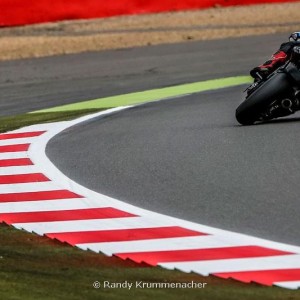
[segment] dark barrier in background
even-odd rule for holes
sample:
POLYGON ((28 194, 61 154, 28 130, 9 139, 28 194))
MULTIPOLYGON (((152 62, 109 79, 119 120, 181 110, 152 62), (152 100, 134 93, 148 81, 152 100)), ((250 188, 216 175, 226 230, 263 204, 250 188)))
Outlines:
POLYGON ((63 0, 0 0, 0 26, 13 26, 54 21, 62 20, 81 19, 105 17, 128 14, 135 14, 168 11, 206 8, 218 5, 222 6, 243 5, 277 2, 297 2, 297 0, 244 0, 240 1, 232 0, 127 0, 63 0))

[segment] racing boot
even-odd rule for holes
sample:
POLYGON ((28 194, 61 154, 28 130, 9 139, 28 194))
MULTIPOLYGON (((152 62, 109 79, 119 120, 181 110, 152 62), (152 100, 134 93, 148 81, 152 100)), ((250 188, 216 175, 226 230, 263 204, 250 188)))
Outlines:
POLYGON ((277 68, 285 63, 288 57, 288 56, 284 51, 280 50, 273 54, 271 58, 271 59, 267 61, 263 64, 255 68, 250 71, 250 75, 257 81, 265 78, 273 72, 277 68))

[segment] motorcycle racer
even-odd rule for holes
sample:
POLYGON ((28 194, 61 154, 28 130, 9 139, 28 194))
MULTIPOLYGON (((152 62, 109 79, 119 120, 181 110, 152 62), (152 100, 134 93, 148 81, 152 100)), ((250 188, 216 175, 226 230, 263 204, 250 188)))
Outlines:
POLYGON ((290 57, 292 53, 294 46, 300 46, 300 32, 295 32, 291 34, 289 38, 289 42, 284 43, 280 46, 279 50, 274 53, 271 57, 270 60, 268 60, 263 64, 257 67, 256 67, 250 71, 250 75, 255 79, 255 81, 265 78, 269 75, 276 69, 285 63, 290 57))

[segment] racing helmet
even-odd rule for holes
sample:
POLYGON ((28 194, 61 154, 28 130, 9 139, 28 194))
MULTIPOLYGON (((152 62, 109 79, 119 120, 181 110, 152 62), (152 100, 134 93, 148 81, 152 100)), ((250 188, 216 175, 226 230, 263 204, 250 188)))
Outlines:
POLYGON ((291 34, 289 38, 289 41, 294 42, 300 41, 300 32, 295 32, 291 34))

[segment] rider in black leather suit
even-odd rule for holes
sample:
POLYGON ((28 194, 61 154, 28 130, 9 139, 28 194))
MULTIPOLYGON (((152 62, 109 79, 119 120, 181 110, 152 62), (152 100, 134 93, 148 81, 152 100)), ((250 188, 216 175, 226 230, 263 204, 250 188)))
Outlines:
POLYGON ((278 51, 274 53, 270 59, 263 64, 257 67, 256 67, 250 71, 250 75, 256 80, 267 77, 270 74, 276 69, 285 63, 290 57, 294 46, 300 46, 300 32, 295 32, 291 34, 289 38, 289 42, 283 43, 280 47, 278 51))

